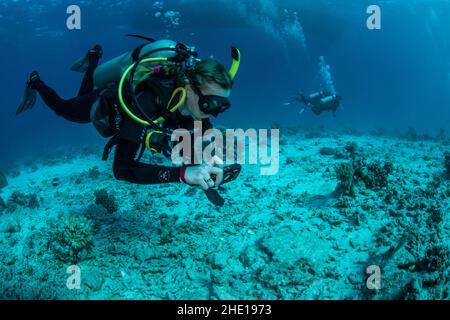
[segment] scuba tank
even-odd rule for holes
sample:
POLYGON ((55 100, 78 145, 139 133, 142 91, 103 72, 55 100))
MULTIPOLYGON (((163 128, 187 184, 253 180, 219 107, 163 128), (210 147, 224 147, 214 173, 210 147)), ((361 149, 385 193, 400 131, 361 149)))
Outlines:
POLYGON ((335 101, 336 96, 332 95, 334 96, 329 96, 321 99, 320 102, 320 104, 326 104, 332 102, 334 99, 335 101))
POLYGON ((314 93, 309 96, 309 100, 316 100, 317 98, 322 97, 324 96, 324 92, 323 91, 319 91, 319 92, 314 93))
POLYGON ((327 93, 323 91, 319 91, 312 94, 308 96, 309 103, 314 104, 320 103, 321 99, 327 96, 327 93))
POLYGON ((106 87, 111 84, 119 81, 127 67, 143 57, 147 58, 164 57, 170 58, 174 57, 178 54, 175 50, 177 43, 171 40, 157 40, 138 47, 134 51, 130 51, 104 63, 97 68, 94 74, 94 83, 97 88, 106 87))

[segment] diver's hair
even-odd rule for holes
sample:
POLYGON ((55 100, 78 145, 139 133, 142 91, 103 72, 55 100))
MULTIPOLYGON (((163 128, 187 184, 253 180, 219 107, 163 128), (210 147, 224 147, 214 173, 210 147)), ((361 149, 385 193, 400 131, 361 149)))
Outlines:
POLYGON ((213 82, 217 84, 226 90, 231 89, 233 85, 233 81, 230 76, 227 69, 220 63, 213 59, 206 59, 198 62, 193 70, 185 72, 190 84, 192 81, 194 85, 201 86, 205 84, 205 82, 213 82))
MULTIPOLYGON (((205 84, 205 82, 214 82, 226 90, 232 89, 233 81, 225 67, 217 61, 212 59, 198 61, 193 69, 184 70, 179 63, 168 61, 164 61, 157 64, 160 66, 160 70, 159 74, 165 77, 174 79, 178 86, 183 86, 191 83, 197 86, 201 86, 205 84)), ((134 84, 136 85, 140 82, 151 76, 152 68, 141 65, 136 70, 134 78, 134 84)))

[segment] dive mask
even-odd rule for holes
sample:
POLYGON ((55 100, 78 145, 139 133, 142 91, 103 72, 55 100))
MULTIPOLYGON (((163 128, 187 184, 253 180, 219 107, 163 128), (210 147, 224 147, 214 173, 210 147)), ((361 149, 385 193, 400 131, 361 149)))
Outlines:
POLYGON ((204 113, 216 117, 221 113, 225 111, 231 107, 231 103, 230 103, 229 99, 221 96, 213 95, 204 95, 199 88, 195 85, 191 86, 199 98, 199 102, 198 102, 200 110, 204 113))

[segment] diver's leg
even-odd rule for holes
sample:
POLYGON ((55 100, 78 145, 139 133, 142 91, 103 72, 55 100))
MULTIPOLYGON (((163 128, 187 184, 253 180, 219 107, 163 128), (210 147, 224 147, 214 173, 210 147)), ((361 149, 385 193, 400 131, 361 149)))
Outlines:
POLYGON ((296 96, 291 99, 291 103, 296 101, 297 102, 302 104, 306 104, 307 103, 306 99, 303 94, 299 93, 297 93, 296 96))
POLYGON ((304 104, 306 104, 304 105, 308 104, 308 100, 304 95, 303 93, 302 93, 298 95, 299 100, 304 104))
POLYGON ((313 113, 317 116, 319 116, 322 112, 323 111, 320 107, 316 106, 313 106, 311 109, 313 113))
POLYGON ((33 89, 37 90, 37 91, 48 107, 49 107, 58 115, 72 122, 81 123, 90 123, 90 111, 93 104, 98 97, 101 90, 96 90, 92 91, 86 95, 67 100, 63 99, 51 88, 42 81, 38 79, 33 85, 33 89))
POLYGON ((95 45, 92 49, 88 51, 88 60, 89 64, 87 69, 84 74, 83 79, 77 96, 83 96, 93 91, 95 86, 94 83, 94 73, 102 56, 103 52, 102 51, 102 47, 99 45, 95 45))
POLYGON ((96 66, 94 68, 93 66, 89 66, 83 77, 83 79, 77 96, 79 97, 87 94, 93 91, 94 89, 94 79, 93 79, 96 66))

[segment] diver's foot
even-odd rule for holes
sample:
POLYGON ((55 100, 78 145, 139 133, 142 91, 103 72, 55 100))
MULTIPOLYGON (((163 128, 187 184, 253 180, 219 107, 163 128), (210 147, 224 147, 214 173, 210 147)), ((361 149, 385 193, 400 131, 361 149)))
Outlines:
POLYGON ((98 65, 99 61, 102 57, 103 53, 102 46, 97 44, 92 49, 88 50, 86 54, 81 58, 77 61, 75 63, 71 68, 72 71, 77 72, 84 73, 88 70, 90 70, 95 69, 98 65))
POLYGON ((40 81, 41 81, 39 73, 37 71, 33 71, 30 75, 26 83, 26 84, 30 89, 35 90, 36 88, 36 84, 40 81))
POLYGON ((102 58, 103 54, 102 46, 98 44, 88 51, 88 61, 90 66, 97 66, 99 62, 100 59, 102 58))
POLYGON ((37 71, 33 71, 30 75, 26 82, 24 92, 21 100, 16 110, 16 116, 24 112, 33 108, 36 103, 36 84, 41 81, 39 74, 37 71))

